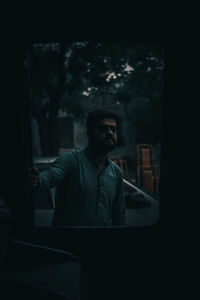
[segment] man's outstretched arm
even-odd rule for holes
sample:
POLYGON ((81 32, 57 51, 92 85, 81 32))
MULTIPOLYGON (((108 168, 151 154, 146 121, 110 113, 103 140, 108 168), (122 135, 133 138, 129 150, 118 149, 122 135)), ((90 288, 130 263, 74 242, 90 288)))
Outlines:
POLYGON ((27 173, 28 183, 29 187, 33 188, 48 189, 49 189, 55 186, 65 178, 63 177, 70 175, 71 172, 74 166, 74 157, 72 153, 65 153, 59 157, 51 164, 50 164, 48 169, 40 172, 37 168, 29 168, 27 173))

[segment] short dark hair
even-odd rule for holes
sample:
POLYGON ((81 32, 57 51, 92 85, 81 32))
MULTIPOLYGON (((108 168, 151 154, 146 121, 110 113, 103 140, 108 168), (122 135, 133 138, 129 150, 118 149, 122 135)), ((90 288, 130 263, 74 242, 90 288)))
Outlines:
POLYGON ((118 120, 119 120, 118 116, 116 114, 106 110, 96 110, 91 112, 90 112, 87 117, 87 130, 89 130, 95 127, 96 124, 103 119, 114 119, 118 125, 118 120))

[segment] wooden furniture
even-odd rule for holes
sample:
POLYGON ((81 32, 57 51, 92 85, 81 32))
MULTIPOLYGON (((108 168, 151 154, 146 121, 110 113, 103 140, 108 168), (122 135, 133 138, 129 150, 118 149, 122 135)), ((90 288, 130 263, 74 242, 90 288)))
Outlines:
POLYGON ((159 193, 160 172, 160 167, 159 165, 155 165, 153 159, 153 146, 150 144, 138 144, 137 147, 137 183, 152 192, 159 193))

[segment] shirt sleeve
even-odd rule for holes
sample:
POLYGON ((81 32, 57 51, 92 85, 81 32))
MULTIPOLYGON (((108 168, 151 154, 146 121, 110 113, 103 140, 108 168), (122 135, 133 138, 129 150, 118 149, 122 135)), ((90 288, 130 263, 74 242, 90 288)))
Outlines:
POLYGON ((75 165, 75 161, 73 153, 67 152, 58 157, 53 163, 51 163, 48 169, 41 172, 40 173, 40 184, 39 188, 42 189, 49 189, 55 186, 62 181, 65 177, 70 175, 75 165))
POLYGON ((113 204, 112 222, 112 225, 115 226, 125 226, 125 215, 126 209, 124 196, 123 191, 123 176, 121 175, 119 179, 118 188, 117 186, 117 191, 113 204))

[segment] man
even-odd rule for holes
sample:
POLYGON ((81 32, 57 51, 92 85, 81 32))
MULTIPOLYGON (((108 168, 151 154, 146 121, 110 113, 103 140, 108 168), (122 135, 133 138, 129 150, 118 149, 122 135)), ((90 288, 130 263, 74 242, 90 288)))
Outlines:
POLYGON ((28 182, 31 187, 36 187, 42 189, 49 189, 56 186, 56 201, 55 214, 53 224, 55 226, 121 226, 125 225, 125 205, 122 188, 123 182, 123 178, 121 170, 118 166, 108 159, 108 153, 113 150, 117 143, 117 123, 118 119, 116 115, 108 111, 102 110, 98 110, 90 113, 87 118, 87 130, 88 144, 87 148, 64 153, 53 162, 48 170, 40 172, 35 168, 29 170, 28 182))

